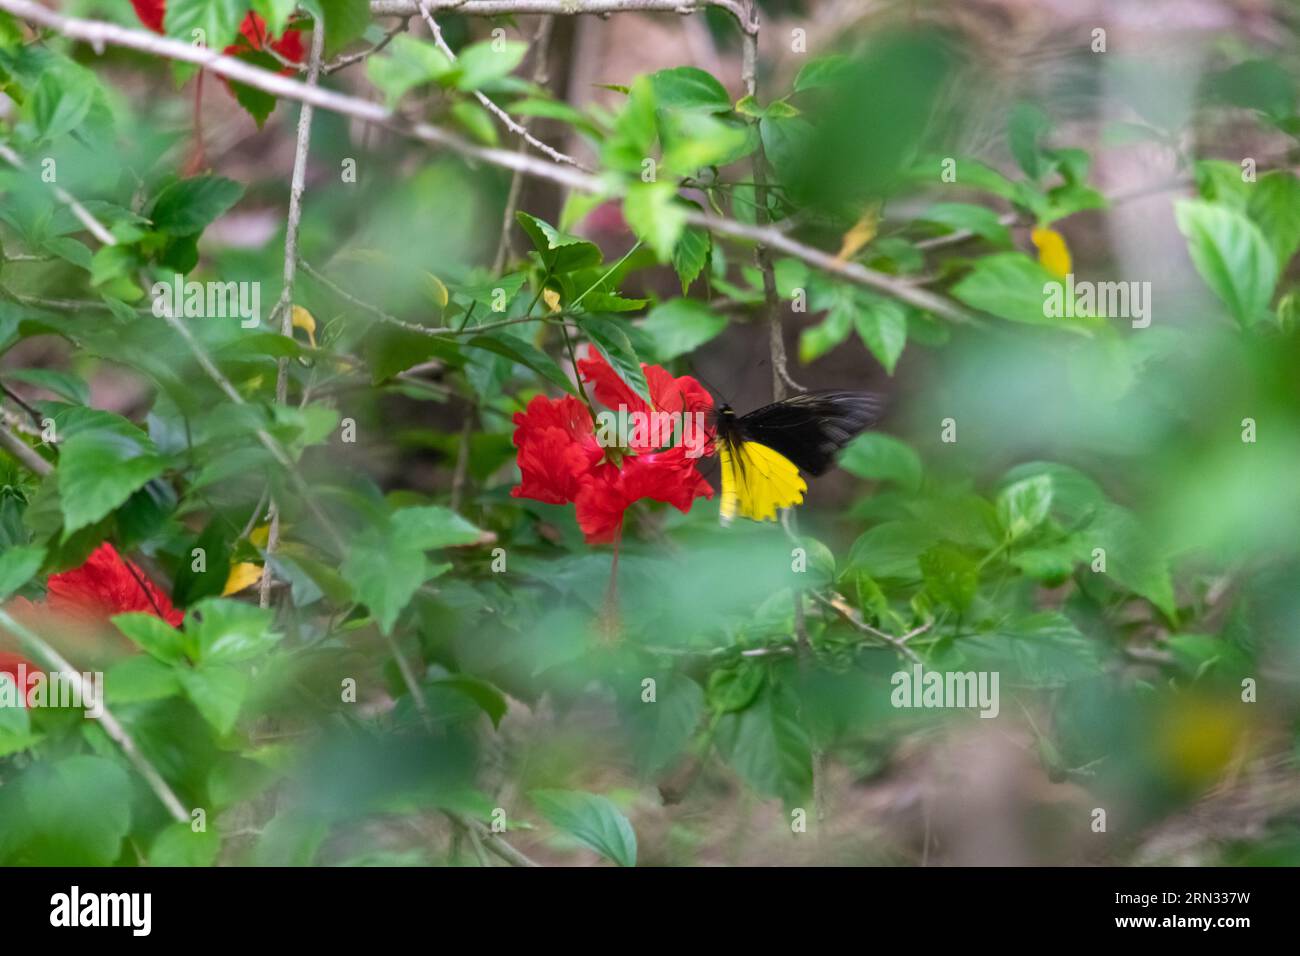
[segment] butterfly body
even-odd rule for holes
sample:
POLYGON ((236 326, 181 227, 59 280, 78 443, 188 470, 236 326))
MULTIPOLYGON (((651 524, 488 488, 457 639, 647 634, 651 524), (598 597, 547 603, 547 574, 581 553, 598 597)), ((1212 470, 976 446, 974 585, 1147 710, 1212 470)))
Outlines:
POLYGON ((757 521, 775 520, 779 510, 802 503, 807 486, 799 472, 803 471, 815 477, 829 470, 839 449, 878 418, 881 408, 879 397, 870 393, 838 390, 803 393, 738 416, 729 405, 719 403, 715 422, 716 442, 721 468, 720 512, 723 523, 729 523, 737 514, 757 521))

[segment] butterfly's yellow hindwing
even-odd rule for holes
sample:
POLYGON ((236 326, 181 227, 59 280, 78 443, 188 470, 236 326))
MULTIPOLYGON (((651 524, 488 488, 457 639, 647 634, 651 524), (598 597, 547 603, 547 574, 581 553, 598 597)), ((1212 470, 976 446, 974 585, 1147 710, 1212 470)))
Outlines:
POLYGON ((797 468, 790 460, 767 446, 751 441, 733 443, 719 442, 721 477, 720 515, 723 523, 729 523, 737 514, 757 521, 776 520, 778 509, 794 506, 802 502, 807 487, 797 468))

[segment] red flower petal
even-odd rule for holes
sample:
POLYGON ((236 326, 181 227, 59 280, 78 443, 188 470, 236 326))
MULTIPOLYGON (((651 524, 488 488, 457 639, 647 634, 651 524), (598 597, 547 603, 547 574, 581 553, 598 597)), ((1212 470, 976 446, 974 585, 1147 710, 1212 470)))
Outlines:
POLYGON ((610 543, 614 541, 621 528, 625 511, 630 502, 623 493, 619 483, 620 471, 612 465, 606 465, 584 479, 576 499, 576 518, 588 544, 610 543))
POLYGON ((163 24, 165 12, 165 0, 130 0, 138 18, 144 26, 160 34, 164 32, 163 24))
POLYGON ((593 422, 585 404, 570 395, 557 401, 540 395, 532 399, 525 411, 514 416, 516 428, 513 441, 518 449, 517 460, 522 475, 520 485, 512 490, 512 495, 557 504, 574 501, 580 489, 581 480, 604 456, 595 439, 593 422))
MULTIPOLYGON (((240 26, 240 32, 248 44, 246 48, 241 42, 228 46, 224 52, 228 54, 237 54, 250 48, 254 51, 261 51, 267 38, 267 29, 264 20, 255 13, 250 12, 240 26)), ((304 58, 304 50, 300 32, 296 30, 286 30, 282 37, 271 40, 271 49, 294 62, 302 62, 304 58)), ((290 74, 294 71, 286 69, 281 71, 282 75, 290 74)))
POLYGON ((637 501, 647 499, 664 502, 687 514, 696 497, 712 497, 713 490, 696 469, 694 461, 686 457, 684 448, 679 447, 663 452, 625 458, 621 469, 608 464, 601 466, 583 479, 576 500, 577 520, 588 544, 612 543, 621 528, 626 510, 637 501))
POLYGON ((592 391, 597 401, 613 411, 625 406, 629 412, 645 412, 649 410, 647 403, 628 386, 598 350, 589 348, 585 357, 578 360, 578 369, 584 381, 592 386, 592 391))
POLYGON ((63 615, 87 621, 102 622, 113 615, 129 612, 142 612, 159 616, 173 626, 181 626, 185 613, 176 609, 167 597, 133 564, 128 564, 110 543, 105 542, 96 549, 81 567, 49 577, 45 608, 63 615))
MULTIPOLYGON (((654 412, 677 414, 701 414, 707 430, 709 414, 713 407, 712 395, 692 376, 675 377, 661 366, 642 364, 654 412)), ((624 406, 628 412, 651 413, 651 407, 627 385, 599 351, 590 348, 586 357, 578 360, 579 371, 585 381, 590 384, 597 400, 612 411, 624 406)), ((633 451, 653 451, 655 446, 643 442, 630 445, 633 451)))

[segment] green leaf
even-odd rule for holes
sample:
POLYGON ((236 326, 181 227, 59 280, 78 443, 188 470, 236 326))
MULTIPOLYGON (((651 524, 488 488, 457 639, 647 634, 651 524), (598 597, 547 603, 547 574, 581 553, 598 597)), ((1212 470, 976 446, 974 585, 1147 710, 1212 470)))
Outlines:
POLYGON ((1098 643, 1082 635, 1068 618, 1056 611, 1017 615, 977 634, 965 635, 950 646, 948 654, 941 654, 929 665, 935 669, 1000 671, 1003 688, 1012 683, 1034 687, 1058 686, 1065 682, 1096 676, 1099 671, 1098 643))
POLYGON ((1042 110, 1032 104, 1020 103, 1013 109, 1009 122, 1009 144, 1013 155, 1024 172, 1033 180, 1038 180, 1049 170, 1044 163, 1038 140, 1051 128, 1051 121, 1042 110))
POLYGON ((191 236, 199 233, 238 202, 243 193, 243 186, 231 180, 216 176, 208 175, 178 181, 164 188, 155 199, 149 215, 156 229, 177 236, 191 236))
POLYGON ((633 752, 639 773, 650 776, 668 767, 686 747, 699 723, 704 707, 704 693, 700 686, 688 677, 675 674, 656 679, 656 701, 644 702, 639 694, 623 708, 625 722, 629 728, 633 752))
POLYGON ((147 855, 149 865, 155 867, 208 867, 215 864, 221 848, 220 838, 215 829, 206 829, 195 833, 190 823, 176 822, 170 824, 159 833, 147 855))
POLYGON ((60 503, 64 517, 64 540, 74 531, 98 521, 121 505, 144 484, 162 473, 166 463, 145 434, 126 420, 104 413, 98 426, 80 430, 66 438, 61 447, 57 475, 60 503))
POLYGON ((254 849, 254 864, 258 866, 284 867, 288 866, 305 867, 311 865, 329 833, 329 826, 318 815, 304 812, 299 808, 295 807, 280 812, 268 823, 254 849))
POLYGON ((1032 324, 1056 326, 1087 334, 1089 323, 1084 319, 1057 318, 1050 315, 1047 305, 1053 286, 1063 295, 1063 287, 1059 279, 1028 256, 1019 252, 1006 252, 986 256, 976 261, 970 273, 952 287, 952 294, 965 304, 1009 320, 1032 324))
POLYGON ((500 142, 497 128, 488 112, 475 101, 463 100, 452 104, 451 114, 465 131, 474 139, 484 144, 494 146, 500 142))
POLYGON ((371 21, 368 0, 302 0, 301 5, 315 16, 320 15, 324 21, 326 31, 325 58, 332 58, 335 53, 354 41, 361 38, 371 21))
POLYGON ((1245 213, 1256 184, 1248 182, 1243 178, 1243 168, 1237 164, 1221 160, 1202 159, 1195 162, 1194 171, 1198 194, 1203 198, 1245 213))
POLYGON ((622 379, 633 391, 647 402, 651 401, 646 380, 639 359, 619 321, 588 315, 577 319, 579 325, 622 379))
POLYGON ((1017 540, 1036 528, 1046 519, 1051 509, 1053 486, 1050 475, 1041 474, 1012 483, 1001 490, 997 498, 998 521, 1011 540, 1017 540))
POLYGON ((799 345, 799 353, 800 361, 805 364, 811 363, 845 341, 853 329, 855 308, 851 297, 842 296, 818 325, 804 329, 800 336, 799 345))
POLYGON ((1226 207, 1202 201, 1182 200, 1175 205, 1175 214, 1179 229, 1187 239, 1192 260, 1201 276, 1242 326, 1248 326, 1266 315, 1278 276, 1278 260, 1261 230, 1244 215, 1226 207))
POLYGON ((531 801, 545 819, 586 846, 621 866, 632 867, 636 865, 637 845, 635 832, 626 817, 605 797, 584 792, 556 790, 535 790, 528 793, 531 801))
POLYGON ((239 670, 231 666, 217 664, 213 665, 203 665, 194 669, 177 669, 177 675, 186 694, 204 719, 223 737, 233 730, 249 689, 249 679, 239 670))
POLYGON ((671 261, 674 250, 684 231, 686 222, 686 207, 676 200, 676 185, 668 181, 659 181, 647 183, 638 181, 632 184, 623 201, 624 217, 634 233, 652 249, 661 262, 671 261))
POLYGON ((909 492, 919 490, 922 478, 922 466, 919 456, 905 443, 888 435, 875 432, 866 432, 853 439, 839 455, 838 466, 849 473, 865 479, 896 482, 909 492))
POLYGON ((106 701, 110 706, 148 702, 174 697, 182 692, 178 669, 154 657, 142 654, 127 657, 111 665, 105 674, 104 681, 106 701))
POLYGON ((694 67, 678 67, 657 72, 649 76, 657 107, 662 108, 710 113, 723 113, 732 111, 731 99, 722 83, 705 71, 694 67))
POLYGON ((564 233, 542 220, 519 210, 515 217, 536 248, 547 271, 557 275, 601 264, 603 257, 598 247, 590 241, 564 233))
POLYGON ((1284 270, 1300 244, 1300 180, 1289 171, 1274 171, 1261 176, 1250 194, 1247 210, 1248 215, 1260 228, 1274 252, 1277 264, 1284 270))
POLYGON ((919 556, 918 561, 927 591, 937 600, 961 612, 968 608, 977 591, 979 579, 979 571, 977 563, 958 547, 947 542, 941 542, 928 549, 919 556))
MULTIPOLYGON (((30 716, 26 707, 20 706, 0 706, 0 759, 28 749, 40 740, 41 736, 31 732, 30 716)), ((17 700, 17 688, 10 674, 0 675, 0 685, 5 696, 13 693, 15 704, 17 700)), ((4 860, 4 823, 0 820, 0 861, 4 860)), ((4 810, 3 799, 0 799, 0 813, 4 810)))
POLYGON ((201 44, 209 49, 219 51, 238 39, 240 26, 248 11, 248 0, 167 0, 163 25, 166 35, 193 44, 201 44))
POLYGON ((483 531, 450 509, 437 505, 399 509, 390 516, 393 527, 392 540, 398 547, 421 551, 452 546, 472 544, 483 536, 483 531))
POLYGON ((710 709, 717 714, 734 713, 745 709, 754 702, 766 682, 766 669, 754 662, 742 660, 732 666, 719 668, 710 673, 707 688, 707 699, 710 709))
POLYGON ((349 549, 340 570, 343 577, 352 587, 357 599, 369 608, 381 631, 389 634, 399 615, 422 584, 437 572, 428 562, 422 551, 408 548, 395 548, 390 538, 379 529, 369 529, 360 535, 349 549))
POLYGON ((1296 79, 1277 63, 1269 60, 1250 60, 1235 65, 1210 78, 1206 84, 1212 96, 1222 102, 1248 109, 1255 109, 1277 120, 1285 119, 1295 112, 1296 98, 1296 79))
MULTIPOLYGON (((250 115, 259 129, 263 127, 266 120, 274 110, 278 101, 274 95, 255 87, 231 80, 230 87, 237 101, 250 115)), ((245 63, 275 73, 281 68, 279 62, 270 54, 263 51, 246 51, 238 54, 236 58, 245 63)))
POLYGON ((290 16, 297 7, 297 0, 251 0, 252 9, 265 20, 268 35, 277 36, 281 34, 288 22, 290 16))
POLYGON ((898 360, 906 344, 908 327, 906 310, 899 304, 890 300, 873 298, 869 301, 859 295, 858 300, 859 308, 854 314, 854 323, 860 338, 885 369, 892 376, 898 360))
MULTIPOLYGON (((211 520, 202 533, 183 550, 181 563, 175 574, 172 594, 173 602, 183 608, 188 607, 202 598, 220 596, 228 579, 231 564, 229 543, 226 539, 228 530, 220 518, 211 520), (194 550, 202 550, 204 571, 194 571, 194 550)), ((283 336, 277 334, 271 337, 283 340, 283 336)))
POLYGON ((649 77, 644 75, 636 78, 628 92, 627 102, 616 118, 614 126, 614 135, 608 137, 602 147, 602 159, 607 166, 613 169, 640 173, 643 160, 650 157, 658 134, 654 91, 649 77))
POLYGON ((666 173, 679 176, 693 175, 703 168, 728 166, 748 155, 757 147, 758 139, 754 126, 735 118, 725 118, 702 113, 667 113, 660 116, 660 134, 663 150, 659 165, 660 179, 667 179, 666 173))
POLYGON ((1053 489, 1051 507, 1054 514, 1067 526, 1078 525, 1095 516, 1107 503, 1105 495, 1095 481, 1077 469, 1053 462, 1036 461, 1024 463, 1009 470, 1001 480, 1003 485, 1013 484, 1022 480, 1040 475, 1049 476, 1053 489))
POLYGON ((801 67, 795 78, 794 91, 800 92, 810 89, 837 85, 843 81, 851 64, 850 59, 842 53, 816 57, 801 67))
POLYGON ((453 81, 456 88, 466 92, 476 90, 489 85, 511 73, 522 61, 529 47, 525 42, 509 41, 498 45, 494 39, 473 44, 460 51, 448 79, 453 81))
POLYGON ((504 694, 495 686, 485 681, 465 675, 452 675, 427 682, 430 686, 451 688, 459 692, 473 701, 487 714, 494 727, 498 727, 507 710, 507 700, 504 694))
POLYGON ((39 135, 46 139, 53 139, 72 131, 81 125, 93 105, 97 90, 93 78, 81 76, 79 72, 70 70, 44 73, 32 92, 26 108, 39 135))
POLYGON ((395 37, 384 51, 367 59, 367 76, 374 85, 385 93, 387 105, 391 108, 406 92, 415 87, 438 80, 451 69, 451 61, 430 42, 417 39, 402 32, 395 37))
POLYGON ((932 206, 917 218, 921 221, 937 223, 946 226, 955 231, 965 230, 983 238, 996 245, 1010 247, 1013 243, 1009 228, 1001 222, 998 214, 986 207, 963 203, 940 203, 932 206))
POLYGON ((492 330, 472 337, 464 343, 468 347, 483 349, 505 357, 536 372, 549 381, 572 394, 577 393, 573 383, 561 367, 543 351, 537 348, 525 339, 496 330, 492 330))
POLYGON ((939 540, 940 532, 926 523, 914 521, 894 521, 883 523, 867 531, 856 540, 850 551, 849 563, 852 567, 864 571, 875 579, 920 580, 922 576, 918 561, 919 555, 939 540))
POLYGON ((185 628, 187 636, 192 635, 197 653, 195 659, 200 665, 237 663, 263 655, 281 639, 282 635, 273 630, 274 617, 271 611, 232 599, 222 598, 207 598, 195 605, 187 617, 185 628))
POLYGON ((15 778, 4 794, 6 805, 0 813, 0 862, 13 865, 72 866, 109 866, 118 858, 122 841, 130 829, 132 790, 128 775, 121 765, 104 757, 81 755, 34 763, 15 778))
POLYGON ((1098 546, 1106 550, 1106 574, 1125 588, 1147 599, 1172 621, 1177 621, 1177 612, 1172 582, 1167 561, 1136 517, 1125 509, 1112 505, 1103 509, 1096 520, 1082 532, 1082 537, 1087 543, 1089 551, 1098 546))
POLYGON ((131 612, 113 616, 110 620, 133 643, 157 660, 167 663, 179 663, 184 660, 185 645, 180 632, 165 621, 152 614, 143 612, 131 612))
POLYGON ((19 545, 8 548, 0 554, 0 603, 4 602, 30 580, 39 570, 45 558, 46 550, 42 545, 19 545))
MULTIPOLYGON (((527 97, 510 103, 507 112, 516 117, 530 116, 552 119, 569 124, 597 140, 601 135, 598 127, 581 111, 562 101, 527 97)), ((596 195, 586 195, 581 198, 592 199, 597 203, 602 202, 603 198, 596 195)), ((580 195, 576 193, 570 196, 570 201, 580 195)), ((567 220, 562 217, 561 224, 567 224, 567 220)))
POLYGON ((685 296, 690 286, 701 273, 707 264, 712 247, 711 238, 707 231, 694 227, 687 227, 683 231, 674 248, 672 258, 672 265, 678 275, 682 288, 682 294, 685 296))
POLYGON ((731 765, 754 789, 765 795, 779 797, 788 805, 798 804, 811 792, 813 779, 811 742, 807 731, 799 720, 797 702, 792 692, 782 685, 767 687, 751 707, 720 719, 714 735, 719 748, 731 765))
POLYGON ((640 328, 654 342, 654 353, 662 363, 692 351, 716 337, 726 326, 726 318, 715 313, 704 303, 693 299, 679 298, 661 304, 652 310, 642 322, 640 328))

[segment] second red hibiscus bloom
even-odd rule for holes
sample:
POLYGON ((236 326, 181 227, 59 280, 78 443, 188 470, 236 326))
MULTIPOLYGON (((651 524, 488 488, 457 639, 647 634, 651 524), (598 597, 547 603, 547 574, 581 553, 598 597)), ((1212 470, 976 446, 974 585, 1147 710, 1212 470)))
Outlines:
MULTIPOLYGON (((226 47, 224 51, 227 55, 236 55, 249 50, 260 51, 267 39, 266 25, 262 18, 250 11, 240 25, 241 41, 226 47)), ((165 0, 131 0, 137 16, 143 25, 157 33, 163 33, 166 5, 165 0)), ((270 45, 273 50, 290 61, 302 62, 304 51, 300 33, 296 30, 288 30, 278 39, 273 39, 270 45)), ((282 73, 292 73, 286 69, 282 73)))
MULTIPOLYGON (((620 447, 602 447, 590 409, 571 395, 558 400, 538 395, 514 418, 517 459, 523 477, 511 495, 556 504, 575 503, 579 525, 588 543, 609 543, 619 538, 626 509, 642 498, 667 503, 686 513, 696 497, 712 497, 713 491, 698 470, 691 449, 681 442, 665 447, 637 431, 620 447)), ((652 406, 631 390, 604 358, 596 353, 578 361, 579 373, 603 406, 643 415, 666 413, 671 416, 705 415, 713 409, 712 397, 696 380, 688 376, 674 377, 662 367, 643 365, 652 406)))

